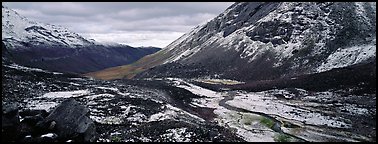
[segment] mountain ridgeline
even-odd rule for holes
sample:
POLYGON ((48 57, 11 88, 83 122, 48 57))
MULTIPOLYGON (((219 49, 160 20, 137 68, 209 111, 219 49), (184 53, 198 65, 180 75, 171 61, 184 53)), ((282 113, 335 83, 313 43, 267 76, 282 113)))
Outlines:
POLYGON ((333 69, 372 62, 376 60, 376 12, 375 3, 363 2, 347 3, 327 2, 242 2, 233 4, 222 13, 210 21, 191 30, 159 52, 141 59, 134 63, 129 65, 111 68, 88 74, 87 75, 103 79, 136 78, 172 77, 195 78, 221 78, 245 81, 264 80, 318 73, 333 69))
POLYGON ((3 6, 2 9, 2 42, 6 47, 5 51, 7 52, 6 57, 19 64, 27 66, 40 68, 53 71, 73 73, 84 73, 101 70, 106 68, 128 64, 129 64, 143 57, 143 56, 157 52, 160 48, 151 47, 143 48, 135 48, 130 46, 117 44, 113 45, 104 45, 95 41, 86 39, 78 34, 74 33, 63 27, 49 24, 46 24, 30 20, 20 15, 16 12, 3 6))

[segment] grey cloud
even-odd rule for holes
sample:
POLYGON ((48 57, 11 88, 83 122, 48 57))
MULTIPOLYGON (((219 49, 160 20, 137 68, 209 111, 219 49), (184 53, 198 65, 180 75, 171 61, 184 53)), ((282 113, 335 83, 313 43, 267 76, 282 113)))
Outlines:
MULTIPOLYGON (((215 16, 217 15, 227 8, 227 7, 233 3, 211 3, 175 2, 145 2, 141 3, 137 2, 112 2, 108 3, 98 2, 87 3, 83 2, 64 2, 60 3, 56 2, 6 2, 5 5, 13 9, 21 10, 21 14, 39 21, 58 24, 70 21, 80 23, 91 23, 91 22, 106 23, 112 24, 113 22, 130 23, 135 23, 135 27, 131 27, 128 29, 143 29, 143 27, 137 27, 136 28, 138 22, 149 22, 155 24, 162 24, 167 25, 167 23, 180 24, 185 26, 190 25, 194 26, 202 21, 208 19, 208 17, 199 17, 195 15, 205 14, 215 16), (154 22, 155 20, 162 21, 168 21, 166 22, 154 22), (178 17, 183 17, 186 19, 181 19, 178 17)), ((121 28, 120 26, 116 26, 121 28)))
POLYGON ((192 28, 199 24, 216 16, 222 12, 233 3, 217 2, 111 2, 107 3, 103 2, 2 2, 3 5, 15 10, 22 15, 34 20, 47 23, 64 26, 77 33, 95 33, 102 34, 118 32, 154 31, 175 32, 183 33, 187 32, 192 28))

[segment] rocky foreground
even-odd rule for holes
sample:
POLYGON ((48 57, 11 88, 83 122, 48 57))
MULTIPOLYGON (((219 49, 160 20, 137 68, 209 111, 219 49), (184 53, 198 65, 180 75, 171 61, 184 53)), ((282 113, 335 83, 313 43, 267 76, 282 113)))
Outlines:
POLYGON ((7 128, 3 120, 3 136, 11 134, 4 131, 9 130, 9 127, 15 126, 19 129, 11 129, 11 132, 16 134, 2 141, 26 142, 55 141, 84 141, 113 142, 122 141, 126 142, 151 141, 245 141, 229 129, 225 127, 220 126, 213 122, 200 117, 200 109, 189 106, 190 98, 199 97, 183 89, 170 86, 164 82, 156 83, 160 88, 156 89, 149 86, 149 82, 127 81, 100 81, 72 75, 53 72, 48 72, 43 70, 24 67, 14 64, 8 64, 3 67, 3 89, 2 93, 3 97, 2 101, 3 105, 3 119, 8 115, 14 123, 7 128), (65 109, 59 109, 59 106, 67 102, 77 101, 78 104, 71 104, 65 109), (76 124, 67 125, 75 117, 83 120, 75 121, 76 124), (59 129, 59 127, 71 127, 71 129, 59 129), (29 110, 31 114, 23 114, 29 110), (69 119, 66 121, 58 121, 61 119, 69 119), (92 128, 91 120, 96 128, 92 128), (33 122, 29 123, 29 119, 33 119, 33 122), (73 107, 71 106, 80 104, 80 106, 73 107), (54 114, 58 111, 59 114, 54 114), (75 108, 78 107, 83 110, 75 108), (26 128, 23 126, 27 124, 26 128))
POLYGON ((376 112, 375 93, 357 94, 349 94, 345 91, 337 90, 311 91, 299 88, 287 88, 263 90, 254 92, 250 92, 243 90, 233 90, 226 87, 215 88, 206 87, 206 82, 215 85, 229 85, 242 84, 243 82, 224 80, 186 79, 167 78, 162 79, 125 80, 101 81, 74 75, 52 72, 20 66, 11 63, 3 65, 3 91, 2 136, 6 138, 2 142, 49 142, 53 141, 64 142, 78 142, 82 141, 93 142, 162 142, 229 141, 270 141, 274 142, 289 141, 375 141, 375 126, 376 112))
POLYGON ((14 103, 3 106, 3 118, 2 116, 3 124, 3 133, 5 136, 3 142, 9 141, 24 142, 54 142, 65 141, 92 142, 96 141, 96 130, 94 122, 88 117, 89 109, 79 103, 73 99, 67 99, 57 106, 54 110, 49 113, 45 110, 34 110, 26 109, 20 112, 18 110, 18 106, 14 103))

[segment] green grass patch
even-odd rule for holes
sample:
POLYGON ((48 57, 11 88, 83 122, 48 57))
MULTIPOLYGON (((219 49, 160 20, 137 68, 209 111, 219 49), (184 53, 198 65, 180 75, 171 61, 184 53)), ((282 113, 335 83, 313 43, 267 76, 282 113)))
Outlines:
POLYGON ((274 121, 265 117, 264 117, 260 120, 260 124, 261 123, 269 128, 272 128, 275 123, 274 122, 274 121))
POLYGON ((275 135, 274 140, 274 141, 279 142, 290 142, 291 137, 285 134, 277 134, 279 135, 275 135))
POLYGON ((118 136, 112 136, 111 138, 111 142, 121 142, 121 138, 118 136))

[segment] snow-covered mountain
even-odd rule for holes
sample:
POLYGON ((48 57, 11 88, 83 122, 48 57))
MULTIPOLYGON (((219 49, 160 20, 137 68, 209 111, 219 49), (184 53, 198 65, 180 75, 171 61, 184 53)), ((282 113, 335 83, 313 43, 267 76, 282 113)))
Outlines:
POLYGON ((12 10, 6 7, 2 6, 2 43, 7 48, 2 51, 6 51, 5 55, 5 59, 10 59, 19 64, 27 66, 62 72, 84 73, 101 70, 106 68, 128 64, 137 60, 146 55, 151 54, 159 50, 159 48, 134 48, 130 46, 117 44, 118 45, 111 45, 99 43, 91 39, 86 39, 76 33, 70 31, 66 28, 59 26, 32 21, 12 10))
POLYGON ((324 3, 318 2, 242 2, 233 4, 222 13, 207 23, 196 27, 169 45, 161 51, 149 57, 144 58, 134 63, 132 68, 127 71, 122 71, 127 66, 108 69, 94 74, 101 78, 101 73, 107 73, 108 78, 135 77, 135 71, 140 72, 141 67, 146 71, 141 73, 136 77, 201 77, 224 78, 240 80, 253 80, 270 79, 322 72, 336 68, 349 66, 375 60, 376 56, 376 2, 356 2, 352 3, 334 2, 324 3))
MULTIPOLYGON (((49 24, 46 24, 30 20, 27 18, 18 14, 17 12, 10 9, 6 7, 2 6, 2 40, 7 42, 12 45, 19 45, 25 43, 36 45, 47 45, 68 46, 73 47, 94 45, 93 41, 88 40, 77 34, 68 30, 68 29, 63 27, 49 24)), ((11 48, 16 48, 15 46, 11 48)))

